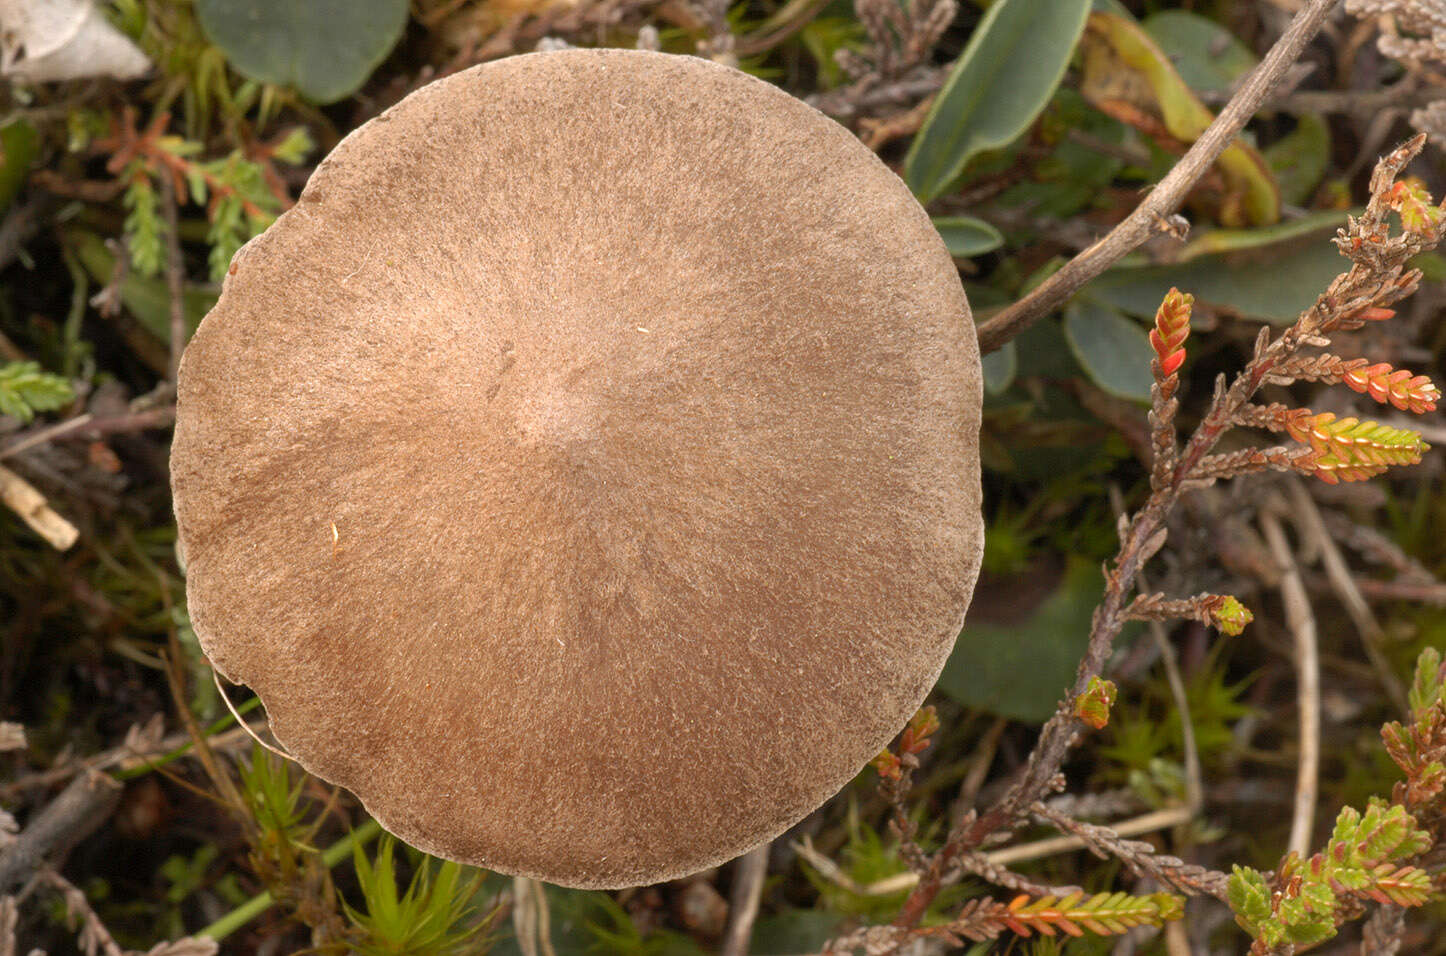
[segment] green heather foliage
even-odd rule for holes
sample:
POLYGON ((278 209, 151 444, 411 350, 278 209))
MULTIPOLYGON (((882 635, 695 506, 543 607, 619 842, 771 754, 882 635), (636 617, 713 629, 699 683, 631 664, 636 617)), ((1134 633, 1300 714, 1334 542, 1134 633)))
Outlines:
POLYGON ((30 422, 37 413, 58 409, 74 400, 74 392, 69 382, 62 377, 42 371, 38 363, 29 361, 0 364, 0 414, 12 416, 23 422, 30 422))

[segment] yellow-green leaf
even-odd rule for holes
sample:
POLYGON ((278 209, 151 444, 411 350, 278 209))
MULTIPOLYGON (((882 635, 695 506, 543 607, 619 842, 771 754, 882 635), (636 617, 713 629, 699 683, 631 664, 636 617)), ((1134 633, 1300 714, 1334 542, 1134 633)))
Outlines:
MULTIPOLYGON (((1080 90, 1098 109, 1139 128, 1159 141, 1192 144, 1215 118, 1196 96, 1152 37, 1134 20, 1114 13, 1092 12, 1080 45, 1084 53, 1084 79, 1080 90)), ((1280 193, 1269 167, 1259 152, 1239 139, 1224 150, 1215 164, 1225 188, 1219 199, 1217 217, 1226 226, 1266 225, 1280 219, 1280 193)))

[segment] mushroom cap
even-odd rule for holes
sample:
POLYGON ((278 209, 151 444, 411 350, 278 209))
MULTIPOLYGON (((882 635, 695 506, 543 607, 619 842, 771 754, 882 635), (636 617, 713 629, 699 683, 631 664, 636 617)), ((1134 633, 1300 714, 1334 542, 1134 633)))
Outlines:
POLYGON ((722 862, 778 835, 837 791, 902 728, 936 680, 963 622, 983 548, 977 446, 982 383, 976 337, 956 268, 926 215, 895 175, 841 126, 765 82, 697 58, 618 50, 569 50, 505 58, 431 83, 349 135, 316 170, 295 206, 236 256, 221 296, 183 355, 171 470, 192 625, 215 667, 262 697, 275 735, 310 772, 353 791, 388 831, 439 856, 572 887, 613 888, 674 878, 722 862))

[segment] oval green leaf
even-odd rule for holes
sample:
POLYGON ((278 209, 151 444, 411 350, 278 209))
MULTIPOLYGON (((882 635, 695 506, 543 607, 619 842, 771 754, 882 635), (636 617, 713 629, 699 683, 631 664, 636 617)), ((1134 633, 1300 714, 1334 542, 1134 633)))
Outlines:
POLYGON ((1280 186, 1283 201, 1293 205, 1306 204, 1323 179, 1328 167, 1331 149, 1331 134, 1326 122, 1320 115, 1307 113, 1299 116, 1296 129, 1267 148, 1263 153, 1280 186))
POLYGON ((957 702, 1014 719, 1038 723, 1048 719, 1072 682, 1088 642, 1091 616, 1104 584, 1099 567, 1087 559, 1072 557, 1051 591, 1031 609, 1011 608, 1006 616, 998 616, 987 600, 977 598, 937 685, 939 690, 957 702))
POLYGON ((1186 84, 1198 93, 1228 93, 1235 82, 1257 65, 1258 59, 1250 49, 1227 29, 1214 21, 1189 11, 1169 10, 1154 14, 1145 19, 1142 25, 1167 55, 1186 84))
POLYGON ((933 225, 942 237, 949 252, 954 258, 970 258, 984 254, 1000 247, 1004 242, 1003 236, 994 226, 978 218, 966 216, 933 217, 933 225))
POLYGON ((260 82, 291 86, 316 103, 331 103, 355 92, 398 42, 407 19, 407 0, 195 0, 195 9, 204 32, 240 73, 260 82))
POLYGON ((996 0, 980 22, 933 103, 926 121, 914 140, 905 161, 904 178, 922 203, 943 194, 978 152, 1003 146, 1023 133, 1043 109, 1062 78, 1089 11, 1091 0, 996 0))
POLYGON ((1014 381, 1018 368, 1017 352, 1015 342, 1010 340, 1001 348, 982 357, 983 384, 987 395, 1001 395, 1014 381))
MULTIPOLYGON (((1345 216, 1335 211, 1306 220, 1316 228, 1316 235, 1306 235, 1264 245, 1248 243, 1237 235, 1232 247, 1240 251, 1201 255, 1181 263, 1168 265, 1116 266, 1087 286, 1082 295, 1149 322, 1164 295, 1172 285, 1195 295, 1199 303, 1224 309, 1235 315, 1286 325, 1294 321, 1349 264, 1321 232, 1333 228, 1329 218, 1345 216)), ((1198 241, 1220 246, 1219 239, 1206 235, 1198 241)))
POLYGON ((1149 402, 1152 383, 1151 363, 1154 353, 1140 324, 1109 305, 1092 300, 1077 298, 1065 308, 1064 332, 1071 350, 1093 382, 1105 391, 1122 398, 1149 402))

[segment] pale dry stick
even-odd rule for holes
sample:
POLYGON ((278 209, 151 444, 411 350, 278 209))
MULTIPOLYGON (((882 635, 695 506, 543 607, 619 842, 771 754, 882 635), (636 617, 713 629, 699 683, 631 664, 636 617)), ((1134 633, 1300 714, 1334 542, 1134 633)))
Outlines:
MULTIPOLYGON (((69 762, 7 782, 0 786, 0 799, 11 799, 28 790, 56 785, 82 772, 114 769, 123 772, 145 767, 156 758, 192 742, 188 733, 179 732, 162 739, 153 752, 138 753, 128 746, 116 747, 87 759, 69 762)), ((266 727, 264 720, 247 725, 250 729, 234 728, 210 737, 211 748, 219 752, 228 752, 241 749, 249 743, 251 734, 266 727)), ((194 756, 194 750, 186 755, 194 756)))
POLYGON ((30 448, 47 443, 57 438, 83 428, 90 424, 94 416, 87 412, 58 423, 46 427, 35 433, 14 441, 0 449, 0 459, 12 457, 30 448))
POLYGON ((80 434, 83 438, 119 432, 127 432, 166 427, 174 422, 175 410, 173 404, 157 408, 123 414, 112 417, 96 418, 92 413, 84 413, 58 423, 19 434, 10 443, 0 448, 0 460, 11 458, 35 447, 80 434))
POLYGON ((1186 921, 1182 919, 1165 923, 1164 930, 1166 949, 1168 956, 1193 956, 1186 921))
POLYGON ((1338 0, 1312 0, 1295 16, 1288 28, 1192 147, 1128 217, 1102 238, 1025 296, 979 326, 980 349, 985 353, 997 350, 1040 318, 1063 305, 1075 292, 1145 241, 1177 211, 1195 184, 1206 174, 1220 154, 1229 146, 1321 27, 1338 0))
POLYGON ((0 466, 0 500, 33 530, 57 550, 64 551, 73 546, 80 535, 77 528, 50 507, 44 495, 13 471, 0 466))
MULTIPOLYGON (((918 883, 919 875, 912 872, 905 872, 866 884, 859 884, 840 869, 838 865, 813 848, 811 844, 794 842, 791 847, 823 876, 850 892, 871 896, 887 896, 912 888, 918 883)), ((1075 836, 1058 836, 982 854, 991 865, 1002 866, 1031 861, 1087 848, 1086 842, 1075 836)), ((1147 813, 1111 826, 1117 836, 1132 837, 1171 828, 1190 822, 1195 814, 1187 805, 1147 813)))
POLYGON ((1298 530, 1312 541, 1319 553, 1330 584, 1347 611, 1360 635, 1364 651, 1383 688, 1402 715, 1410 713, 1406 689, 1395 673, 1381 648, 1387 637, 1357 585, 1338 547, 1326 528, 1320 510, 1300 480, 1294 476, 1287 476, 1287 489, 1298 523, 1298 530))
POLYGON ((0 855, 0 894, 6 893, 32 876, 48 856, 75 845, 100 826, 109 816, 119 802, 121 787, 119 783, 105 774, 90 772, 77 777, 53 800, 33 816, 21 833, 0 855))
POLYGON ((170 344, 169 379, 172 384, 177 381, 180 363, 186 340, 183 291, 184 267, 180 244, 178 218, 178 200, 170 172, 164 169, 159 177, 162 197, 162 206, 166 224, 167 272, 167 284, 169 300, 169 330, 170 344))
POLYGON ((556 956, 550 935, 550 913, 543 884, 536 880, 524 877, 515 877, 513 881, 513 921, 518 945, 524 956, 556 956))
MULTIPOLYGON (((1186 691, 1175 651, 1159 621, 1149 621, 1148 626, 1153 640, 1159 650, 1169 686, 1181 719, 1182 744, 1185 752, 1185 790, 1186 804, 1197 815, 1203 807, 1203 774, 1186 691)), ((1148 586, 1142 573, 1139 578, 1141 593, 1148 593, 1148 586)))
POLYGON ((7 895, 0 898, 0 956, 18 956, 18 941, 16 935, 19 919, 19 910, 18 903, 15 897, 7 895))
POLYGON ((747 956, 753 928, 759 911, 761 895, 767 871, 771 844, 763 844, 740 858, 734 878, 735 882, 730 897, 730 917, 719 952, 719 956, 747 956))
POLYGON ((1274 559, 1282 571, 1280 586, 1285 606, 1286 620, 1294 642, 1298 684, 1299 736, 1299 760, 1291 829, 1287 849, 1304 857, 1308 855, 1317 804, 1320 749, 1320 706, 1319 663, 1316 624, 1307 592, 1289 544, 1279 520, 1272 508, 1266 507, 1260 511, 1259 524, 1274 559))

